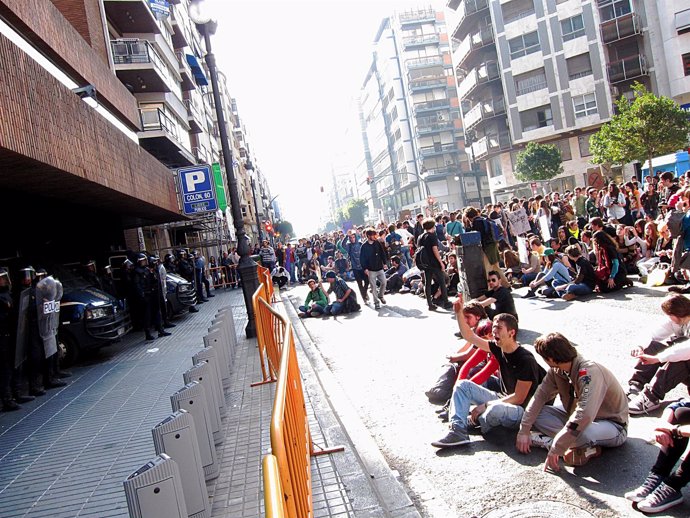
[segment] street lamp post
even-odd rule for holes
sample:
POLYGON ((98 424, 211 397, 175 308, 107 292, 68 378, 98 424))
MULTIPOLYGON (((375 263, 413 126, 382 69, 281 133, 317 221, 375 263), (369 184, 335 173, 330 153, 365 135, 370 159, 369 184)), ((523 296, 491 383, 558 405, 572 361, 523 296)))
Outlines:
POLYGON ((205 61, 207 65, 211 81, 215 108, 219 129, 223 159, 227 177, 231 204, 233 221, 236 233, 237 245, 237 252, 240 257, 238 271, 241 278, 244 298, 248 321, 245 331, 248 338, 256 337, 256 328, 252 302, 252 297, 258 286, 258 277, 257 264, 250 256, 249 241, 244 228, 241 210, 237 179, 233 168, 232 151, 230 147, 219 87, 215 57, 212 51, 211 36, 215 32, 217 24, 213 21, 207 5, 203 0, 193 0, 189 7, 189 15, 204 38, 206 49, 205 61))

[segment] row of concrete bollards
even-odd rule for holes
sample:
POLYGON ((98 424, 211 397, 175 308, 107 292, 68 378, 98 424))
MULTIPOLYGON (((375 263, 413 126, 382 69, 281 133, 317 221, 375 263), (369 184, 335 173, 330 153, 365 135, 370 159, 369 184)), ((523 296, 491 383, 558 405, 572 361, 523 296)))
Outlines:
POLYGON ((204 348, 192 356, 193 366, 183 373, 184 386, 171 395, 172 413, 152 429, 156 457, 133 473, 123 482, 129 511, 130 518, 211 518, 211 507, 205 483, 220 476, 220 466, 215 447, 223 442, 222 419, 226 414, 225 390, 230 384, 230 370, 234 356, 237 341, 233 316, 230 307, 218 311, 204 339, 204 348))

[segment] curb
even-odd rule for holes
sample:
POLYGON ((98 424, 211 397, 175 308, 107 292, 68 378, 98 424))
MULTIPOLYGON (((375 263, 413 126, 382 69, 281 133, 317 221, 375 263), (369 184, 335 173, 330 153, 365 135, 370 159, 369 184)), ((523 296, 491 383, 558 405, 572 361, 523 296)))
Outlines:
POLYGON ((324 430, 324 434, 330 445, 345 444, 346 452, 333 455, 333 459, 339 471, 348 475, 343 475, 343 482, 354 491, 353 505, 356 518, 369 518, 381 516, 395 518, 422 518, 399 478, 398 473, 391 469, 380 450, 322 356, 297 313, 291 298, 286 294, 279 294, 288 317, 292 323, 297 341, 309 367, 302 370, 306 381, 315 381, 325 397, 325 402, 329 407, 336 421, 335 426, 319 413, 316 417, 324 430), (358 502, 363 495, 363 506, 358 502), (372 502, 368 496, 374 498, 377 502, 372 502))

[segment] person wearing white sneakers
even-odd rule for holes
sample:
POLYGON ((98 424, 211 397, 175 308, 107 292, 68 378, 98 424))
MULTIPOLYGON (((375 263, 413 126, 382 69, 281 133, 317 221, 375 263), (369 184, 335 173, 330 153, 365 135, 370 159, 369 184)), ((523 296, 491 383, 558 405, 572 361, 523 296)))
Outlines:
POLYGON ((655 428, 655 439, 660 448, 656 462, 641 486, 625 494, 625 498, 636 503, 636 509, 647 514, 658 513, 683 503, 683 496, 680 490, 690 482, 690 456, 688 449, 690 434, 690 399, 684 399, 666 408, 661 419, 655 428), (673 472, 676 463, 682 459, 678 468, 673 472))
POLYGON ((604 366, 581 357, 569 341, 561 333, 550 333, 535 339, 535 350, 543 358, 550 368, 524 413, 516 440, 516 447, 522 453, 529 453, 532 445, 549 449, 543 470, 560 471, 559 459, 563 458, 566 465, 580 466, 601 454, 601 447, 618 447, 627 440, 628 410, 627 400, 624 390, 613 374, 604 366), (558 394, 563 407, 548 405, 558 394), (540 433, 532 433, 533 427, 540 433))

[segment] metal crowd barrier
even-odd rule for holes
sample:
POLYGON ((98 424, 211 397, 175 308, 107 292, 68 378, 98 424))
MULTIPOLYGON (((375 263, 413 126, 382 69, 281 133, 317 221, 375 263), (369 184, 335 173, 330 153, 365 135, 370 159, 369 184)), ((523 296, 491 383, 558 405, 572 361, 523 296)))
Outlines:
POLYGON ((274 288, 271 276, 271 272, 266 268, 262 266, 258 266, 258 279, 260 284, 263 284, 263 288, 265 291, 265 300, 266 300, 272 303, 277 301, 277 298, 275 297, 274 288))
MULTIPOLYGON (((254 300, 259 311, 255 313, 258 336, 263 336, 265 340, 265 353, 268 360, 267 367, 272 371, 278 365, 276 390, 270 429, 270 434, 272 453, 275 457, 281 485, 276 485, 271 472, 263 474, 269 477, 269 486, 264 489, 265 504, 268 514, 270 506, 275 505, 274 493, 282 485, 282 510, 272 507, 269 516, 286 516, 290 518, 313 518, 310 457, 345 450, 341 447, 315 450, 308 424, 308 419, 291 323, 274 309, 270 305, 261 295, 261 285, 255 294, 254 300), (261 328, 263 335, 258 335, 261 328), (276 355, 280 355, 277 363, 276 355)), ((272 461, 265 461, 270 465, 272 461)))
POLYGON ((278 466, 277 460, 275 456, 271 454, 264 456, 262 463, 263 469, 264 497, 266 518, 286 518, 286 511, 283 499, 283 493, 278 466))
POLYGON ((262 381, 256 382, 251 384, 252 387, 276 381, 280 362, 281 348, 284 341, 284 329, 279 320, 272 318, 269 294, 265 284, 261 283, 252 297, 252 301, 257 335, 257 343, 259 351, 261 370, 262 368, 262 381))
POLYGON ((209 267, 208 269, 214 289, 216 288, 239 287, 239 278, 236 265, 230 265, 228 266, 209 267))

